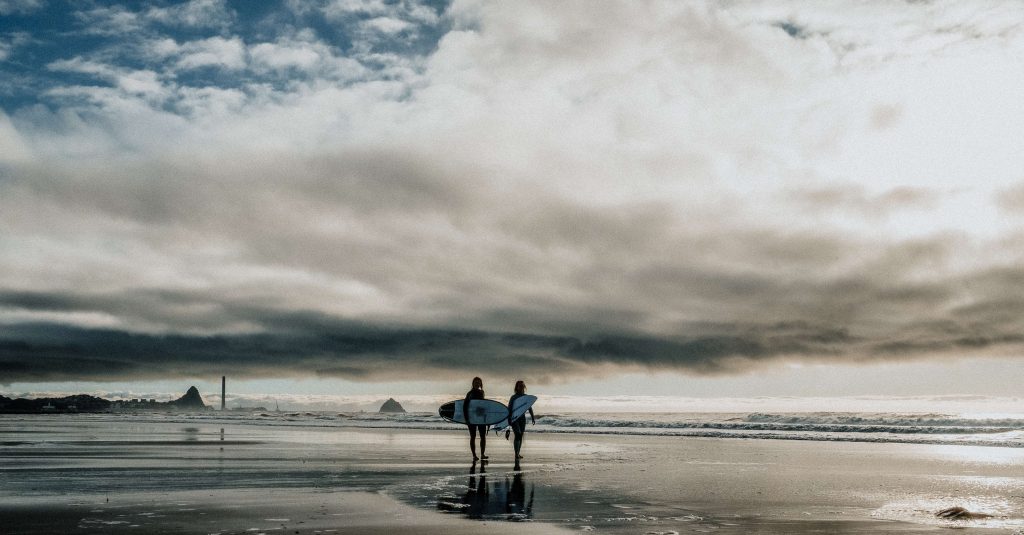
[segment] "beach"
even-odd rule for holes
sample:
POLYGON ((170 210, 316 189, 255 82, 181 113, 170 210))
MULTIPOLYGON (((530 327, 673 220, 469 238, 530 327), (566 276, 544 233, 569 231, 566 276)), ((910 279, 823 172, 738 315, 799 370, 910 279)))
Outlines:
POLYGON ((953 527, 968 533, 1021 533, 1024 528, 1024 448, 986 446, 570 433, 527 433, 520 472, 513 470, 511 443, 492 434, 488 441, 489 464, 471 464, 465 431, 459 428, 418 429, 321 426, 314 416, 279 425, 257 420, 100 414, 0 416, 0 515, 9 534, 78 533, 479 533, 485 530, 497 533, 937 533, 953 527), (951 521, 934 517, 934 512, 957 505, 992 517, 951 521))

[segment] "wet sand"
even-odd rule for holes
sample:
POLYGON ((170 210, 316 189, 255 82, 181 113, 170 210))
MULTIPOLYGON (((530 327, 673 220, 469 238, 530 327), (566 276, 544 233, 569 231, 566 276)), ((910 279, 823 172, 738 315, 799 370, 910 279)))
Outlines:
POLYGON ((463 430, 442 431, 327 428, 229 424, 212 421, 156 421, 142 416, 0 416, 0 512, 6 533, 32 534, 53 533, 478 533, 482 530, 520 533, 591 532, 602 533, 939 533, 952 526, 968 533, 1019 533, 1024 531, 1024 450, 1013 448, 618 436, 527 434, 521 471, 513 471, 511 444, 491 434, 488 465, 471 464, 463 430), (954 505, 995 516, 980 520, 947 520, 934 517, 934 512, 954 505))
MULTIPOLYGON (((105 533, 192 533, 256 535, 266 533, 302 534, 416 534, 443 533, 457 535, 478 535, 481 529, 480 523, 414 508, 378 493, 350 492, 319 493, 311 489, 290 489, 271 491, 246 489, 238 490, 157 492, 114 496, 110 501, 73 500, 67 503, 57 502, 0 506, 0 518, 4 519, 3 534, 105 533)), ((532 535, 554 535, 568 533, 563 529, 545 524, 518 525, 499 522, 487 522, 487 532, 532 535)))

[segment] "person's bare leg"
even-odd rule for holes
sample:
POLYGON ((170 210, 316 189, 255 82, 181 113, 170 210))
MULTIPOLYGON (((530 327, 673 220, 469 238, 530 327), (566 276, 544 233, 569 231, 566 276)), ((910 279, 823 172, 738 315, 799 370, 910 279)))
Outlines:
POLYGON ((480 429, 480 451, 481 459, 488 459, 486 452, 486 440, 487 432, 486 428, 480 429))

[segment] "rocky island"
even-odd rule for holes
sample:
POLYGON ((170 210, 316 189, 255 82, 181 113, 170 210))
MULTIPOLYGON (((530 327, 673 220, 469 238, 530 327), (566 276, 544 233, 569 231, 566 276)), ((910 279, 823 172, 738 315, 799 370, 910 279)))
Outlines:
POLYGON ((389 398, 381 407, 379 410, 379 413, 406 413, 405 409, 393 398, 389 398))

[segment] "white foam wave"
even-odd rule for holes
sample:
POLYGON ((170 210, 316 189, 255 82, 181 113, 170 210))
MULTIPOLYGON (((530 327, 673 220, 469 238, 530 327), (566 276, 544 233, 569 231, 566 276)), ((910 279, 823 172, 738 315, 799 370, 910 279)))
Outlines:
MULTIPOLYGON (((530 433, 574 433, 663 436, 870 442, 886 442, 1024 447, 1024 418, 971 418, 960 415, 898 413, 822 413, 777 413, 720 414, 716 413, 648 414, 607 413, 603 414, 556 414, 538 415, 538 424, 530 427, 530 433)), ((461 426, 444 421, 434 413, 420 412, 402 414, 308 412, 271 412, 132 415, 164 421, 196 422, 203 421, 250 425, 316 427, 400 428, 408 429, 461 430, 461 426)))

